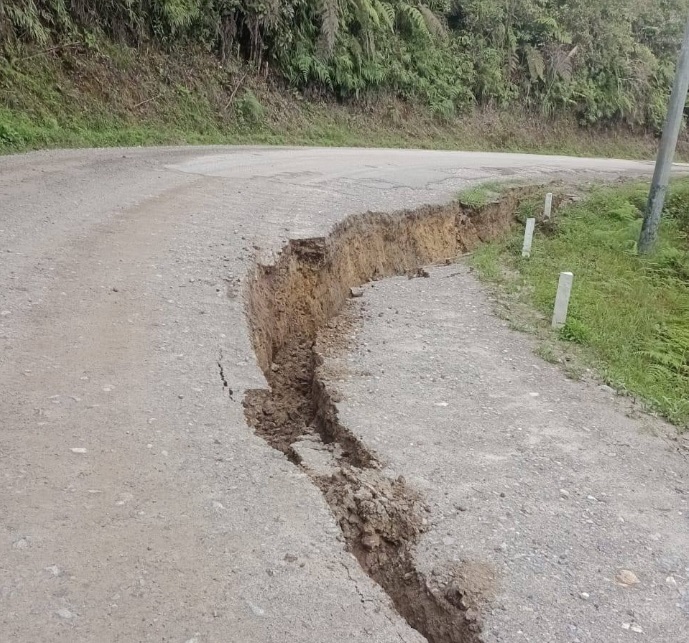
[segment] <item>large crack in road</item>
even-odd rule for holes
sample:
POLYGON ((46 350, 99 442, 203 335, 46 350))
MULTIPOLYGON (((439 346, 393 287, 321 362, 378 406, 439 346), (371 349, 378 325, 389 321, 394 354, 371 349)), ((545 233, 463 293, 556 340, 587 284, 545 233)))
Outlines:
POLYGON ((414 548, 425 528, 427 510, 422 497, 401 476, 391 479, 374 453, 339 422, 335 402, 318 374, 323 360, 316 350, 317 333, 341 311, 353 288, 372 280, 403 274, 414 274, 422 265, 450 260, 510 228, 518 204, 529 191, 513 190, 498 201, 479 208, 469 208, 456 204, 393 214, 368 214, 351 217, 336 227, 328 237, 290 241, 274 265, 258 265, 247 287, 247 304, 254 349, 270 389, 248 391, 244 401, 247 419, 258 435, 303 469, 322 493, 339 524, 347 546, 366 573, 386 591, 399 614, 431 643, 474 643, 480 640, 480 612, 470 589, 458 581, 442 590, 415 568, 414 548), (313 467, 302 458, 303 444, 327 457, 327 467, 313 467))

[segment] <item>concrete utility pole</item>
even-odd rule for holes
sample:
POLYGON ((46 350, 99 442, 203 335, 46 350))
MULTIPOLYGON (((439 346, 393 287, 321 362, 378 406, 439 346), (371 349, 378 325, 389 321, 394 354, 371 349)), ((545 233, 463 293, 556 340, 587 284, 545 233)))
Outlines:
POLYGON ((689 87, 689 18, 685 30, 678 62, 675 79, 659 149, 643 224, 638 244, 638 254, 644 254, 650 251, 655 243, 669 181, 671 169, 679 133, 681 127, 684 108, 689 87))

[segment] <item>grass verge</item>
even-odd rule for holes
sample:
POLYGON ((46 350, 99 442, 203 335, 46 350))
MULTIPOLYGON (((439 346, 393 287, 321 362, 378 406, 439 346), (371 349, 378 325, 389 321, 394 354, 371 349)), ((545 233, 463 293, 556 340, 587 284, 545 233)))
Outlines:
MULTIPOLYGON (((470 259, 481 278, 495 285, 505 305, 506 315, 514 327, 536 333, 543 340, 537 352, 549 361, 563 362, 572 375, 580 375, 586 367, 595 369, 609 386, 634 396, 685 431, 689 424, 689 179, 680 179, 673 183, 668 199, 657 246, 652 255, 639 257, 635 249, 649 184, 634 183, 592 188, 581 201, 561 205, 551 222, 538 221, 531 258, 521 258, 522 227, 503 240, 482 246, 470 259), (572 271, 575 276, 567 325, 559 332, 551 331, 549 325, 560 271, 572 271)), ((522 221, 528 216, 541 216, 541 200, 524 205, 520 214, 522 221)))

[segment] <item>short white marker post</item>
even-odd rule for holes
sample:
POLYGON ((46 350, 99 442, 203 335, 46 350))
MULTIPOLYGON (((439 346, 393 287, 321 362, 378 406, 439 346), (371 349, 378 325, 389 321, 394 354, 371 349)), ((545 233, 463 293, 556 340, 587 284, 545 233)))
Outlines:
POLYGON ((526 225, 523 245, 522 256, 527 258, 530 257, 535 226, 535 218, 528 218, 526 221, 526 225))
POLYGON ((551 216, 552 209, 553 193, 547 193, 545 198, 544 213, 543 217, 545 221, 549 220, 551 216))
POLYGON ((573 280, 573 273, 569 272, 562 272, 560 274, 552 321, 552 328, 557 329, 562 328, 566 322, 569 303, 573 280))

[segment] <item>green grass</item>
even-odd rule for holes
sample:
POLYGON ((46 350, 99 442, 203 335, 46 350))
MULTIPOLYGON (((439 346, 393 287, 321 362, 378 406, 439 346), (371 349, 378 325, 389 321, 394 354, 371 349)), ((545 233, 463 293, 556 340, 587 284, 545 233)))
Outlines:
POLYGON ((463 205, 474 208, 479 208, 494 200, 498 199, 502 193, 510 187, 516 185, 516 182, 485 181, 462 191, 458 194, 458 201, 463 205))
MULTIPOLYGON (((639 258, 636 249, 648 184, 636 184, 593 188, 583 201, 562 207, 550 225, 539 222, 530 259, 521 258, 522 226, 504 240, 482 246, 471 259, 481 277, 497 285, 508 307, 514 311, 524 304, 537 314, 537 330, 548 344, 543 350, 550 361, 562 361, 560 355, 573 355, 598 371, 609 385, 645 401, 649 408, 658 412, 683 429, 689 425, 689 180, 682 179, 674 183, 669 196, 658 245, 652 255, 639 258), (572 271, 575 276, 567 325, 557 334, 548 329, 560 271, 572 271)), ((524 205, 519 215, 522 220, 527 216, 540 216, 540 200, 524 205)))
MULTIPOLYGON (((608 128, 600 131, 579 127, 572 119, 544 119, 538 114, 480 110, 447 119, 435 116, 427 109, 384 94, 344 105, 333 100, 309 99, 252 72, 235 61, 222 65, 204 50, 159 51, 146 48, 138 50, 93 37, 78 47, 46 52, 28 50, 15 53, 13 59, 0 55, 0 154, 43 148, 173 144, 275 144, 520 151, 634 158, 653 158, 657 142, 652 135, 608 128)), ((680 155, 689 144, 681 142, 680 155)))

